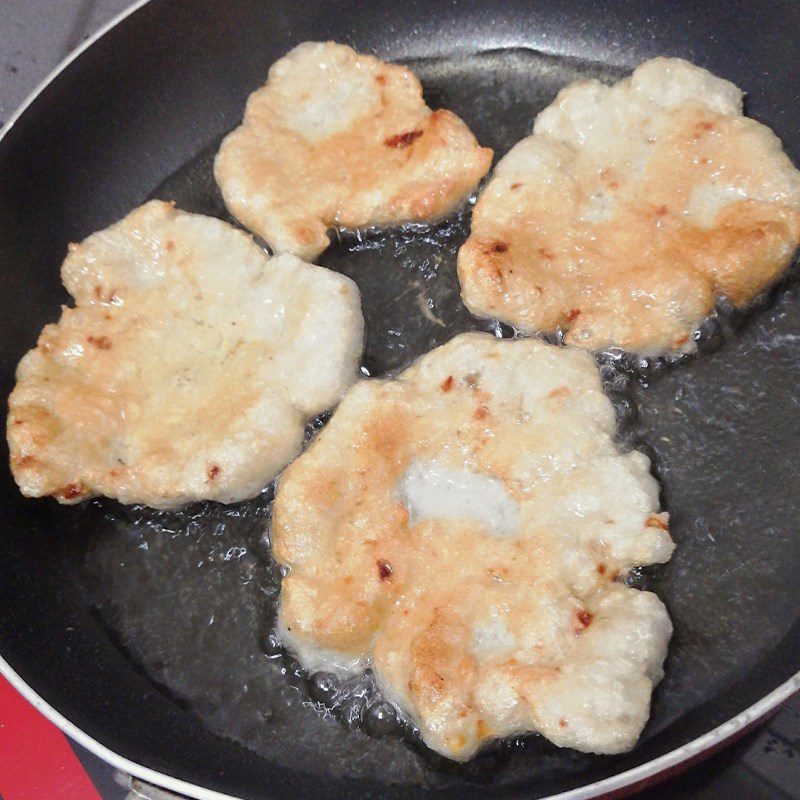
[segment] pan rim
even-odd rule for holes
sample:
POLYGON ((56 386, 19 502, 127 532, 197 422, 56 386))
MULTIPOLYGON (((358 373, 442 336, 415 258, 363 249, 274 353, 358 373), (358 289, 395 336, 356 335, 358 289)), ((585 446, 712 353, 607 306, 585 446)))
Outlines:
MULTIPOLYGON (((654 777, 667 774, 689 762, 702 759, 764 717, 800 690, 800 670, 756 702, 706 733, 663 755, 610 777, 554 795, 550 795, 542 800, 588 800, 638 785, 644 786, 654 777)), ((116 769, 161 788, 199 800, 245 800, 239 796, 226 794, 191 783, 132 761, 99 742, 64 716, 39 695, 12 667, 0 653, 0 674, 32 705, 63 732, 87 750, 116 769)), ((91 46, 151 0, 136 0, 132 4, 115 16, 71 52, 40 81, 0 129, 0 143, 27 110, 53 81, 91 46)))
POLYGON ((4 139, 11 129, 32 104, 47 87, 51 83, 74 61, 85 51, 112 29, 143 6, 150 2, 150 0, 137 0, 113 17, 61 60, 33 89, 16 109, 0 130, 0 143, 4 139))
MULTIPOLYGON (((612 794, 636 785, 646 786, 650 779, 660 775, 664 776, 688 762, 701 759, 757 722, 800 690, 800 671, 748 708, 699 737, 661 756, 631 769, 590 784, 546 797, 540 800, 587 800, 612 794)), ((129 760, 99 742, 65 717, 40 696, 0 655, 0 672, 18 692, 51 722, 86 749, 116 769, 165 789, 199 800, 246 800, 240 796, 225 794, 174 777, 129 760)))

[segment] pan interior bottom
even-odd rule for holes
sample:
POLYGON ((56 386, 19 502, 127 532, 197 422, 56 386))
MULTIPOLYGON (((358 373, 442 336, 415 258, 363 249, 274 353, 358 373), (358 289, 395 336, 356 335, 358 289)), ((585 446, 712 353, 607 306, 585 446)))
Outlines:
MULTIPOLYGON (((626 763, 555 748, 537 736, 496 744, 468 764, 457 765, 435 756, 387 721, 367 675, 342 694, 319 678, 308 681, 294 662, 280 654, 269 636, 281 579, 269 551, 270 488, 254 500, 230 506, 202 504, 172 514, 96 500, 74 515, 74 534, 86 540, 81 573, 99 622, 133 663, 177 703, 195 713, 214 733, 233 739, 273 762, 319 774, 442 789, 464 783, 510 785, 536 777, 542 794, 626 763), (352 721, 367 714, 360 728, 352 721)), ((800 554, 785 533, 800 487, 797 469, 775 481, 775 465, 783 447, 797 450, 800 414, 786 387, 800 384, 800 364, 793 353, 800 329, 794 283, 715 354, 667 370, 657 381, 637 386, 638 420, 629 419, 629 435, 648 444, 661 480, 679 548, 669 567, 648 573, 648 584, 666 601, 676 626, 665 679, 655 694, 651 719, 639 747, 662 751, 726 719, 732 708, 717 698, 789 632, 800 600, 800 554), (672 725, 702 706, 705 717, 676 734, 672 725), (731 452, 748 453, 747 460, 732 459, 731 452)), ((462 331, 495 327, 472 318, 460 303, 455 256, 468 231, 469 209, 436 226, 341 234, 319 263, 353 277, 361 290, 367 330, 364 373, 388 374, 462 331)), ((427 59, 411 63, 423 82, 429 106, 455 110, 498 158, 530 131, 536 115, 566 83, 585 77, 618 78, 620 68, 510 49, 451 60, 427 59)), ((152 193, 185 209, 229 219, 212 178, 214 145, 165 181, 152 193)))

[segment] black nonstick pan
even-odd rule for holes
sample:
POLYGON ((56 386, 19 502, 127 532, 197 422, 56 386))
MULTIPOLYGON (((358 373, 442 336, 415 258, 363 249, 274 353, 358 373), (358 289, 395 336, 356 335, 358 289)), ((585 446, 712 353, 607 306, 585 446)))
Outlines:
MULTIPOLYGON (((323 712, 307 676, 275 648, 269 632, 280 580, 268 547, 271 491, 238 506, 202 504, 171 514, 99 500, 71 508, 21 498, 6 467, 0 473, 0 665, 5 675, 47 714, 90 749, 137 776, 197 798, 589 798, 637 788, 721 746, 800 687, 800 538, 796 531, 800 468, 800 283, 790 276, 747 314, 727 315, 701 338, 701 355, 677 364, 629 362, 631 395, 622 402, 622 438, 651 452, 679 547, 669 565, 633 577, 665 599, 675 624, 664 680, 655 693, 650 720, 637 747, 625 756, 599 757, 559 749, 534 736, 495 745, 464 766, 441 760, 408 737, 367 724, 368 680, 333 712, 323 712)), ((67 299, 57 274, 67 244, 111 223, 150 196, 172 199, 185 209, 227 218, 210 170, 219 139, 239 122, 247 94, 263 82, 270 64, 299 41, 333 39, 385 58, 410 63, 423 82, 430 106, 451 108, 500 156, 530 130, 535 115, 564 84, 584 76, 616 79, 644 59, 660 54, 685 56, 746 89, 748 114, 772 126, 796 162, 800 159, 799 60, 800 10, 794 2, 748 3, 473 2, 457 0, 343 2, 243 0, 151 0, 125 16, 61 69, 4 131, 0 143, 1 394, 10 393, 16 363, 67 299)), ((459 301, 454 257, 469 225, 469 209, 434 227, 342 234, 319 262, 354 277, 362 292, 367 329, 364 373, 383 375, 466 329, 510 331, 472 318, 459 301)))

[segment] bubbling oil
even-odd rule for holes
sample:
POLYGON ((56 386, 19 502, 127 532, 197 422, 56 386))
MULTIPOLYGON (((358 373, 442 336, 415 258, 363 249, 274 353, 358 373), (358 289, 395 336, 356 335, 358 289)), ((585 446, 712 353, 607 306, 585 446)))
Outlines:
MULTIPOLYGON (((163 692, 201 718, 211 731, 240 743, 272 762, 321 774, 430 788, 448 788, 467 782, 508 785, 536 774, 541 787, 558 787, 596 764, 590 756, 558 749, 536 736, 492 743, 469 764, 454 764, 423 747, 413 723, 384 701, 369 670, 344 681, 326 673, 307 674, 273 633, 283 571, 271 556, 269 525, 274 485, 252 500, 230 506, 204 503, 173 513, 94 500, 76 513, 75 529, 88 536, 84 568, 86 585, 99 619, 123 652, 163 692)), ((760 398, 775 381, 797 385, 800 369, 790 355, 800 322, 783 300, 789 283, 761 297, 753 308, 771 311, 768 320, 722 303, 693 335, 696 352, 645 358, 613 349, 596 354, 603 385, 617 412, 621 445, 646 450, 664 487, 666 504, 677 522, 672 531, 680 546, 668 567, 634 570, 623 579, 633 587, 655 589, 671 609, 676 628, 665 679, 654 696, 652 718, 642 738, 648 743, 724 684, 750 658, 761 657, 795 617, 788 586, 800 564, 766 558, 764 545, 746 533, 759 525, 770 531, 770 544, 779 550, 783 535, 764 507, 755 522, 731 505, 724 483, 741 480, 724 454, 731 445, 749 448, 752 485, 768 467, 757 446, 770 434, 761 419, 774 413, 773 429, 790 433, 797 428, 789 399, 769 394, 769 407, 760 398), (757 590, 773 604, 769 623, 749 624, 737 607, 757 590), (704 538, 721 519, 727 519, 728 549, 716 548, 704 538), (745 372, 747 361, 769 350, 771 358, 758 375, 745 372)), ((455 266, 457 250, 468 235, 471 204, 437 225, 414 225, 389 230, 337 231, 318 263, 354 278, 361 292, 367 329, 362 376, 391 376, 428 351, 464 331, 483 330, 505 339, 522 335, 508 324, 473 318, 461 303, 455 266)), ((429 105, 455 110, 498 158, 531 130, 533 119, 563 85, 581 78, 618 79, 621 68, 511 49, 457 59, 428 59, 411 64, 424 84, 429 105)), ((188 211, 213 215, 232 223, 212 176, 216 142, 152 192, 188 211)), ((798 488, 787 475, 778 507, 791 509, 798 488)), ((322 415, 305 428, 308 445, 330 415, 322 415)), ((542 337, 557 345, 564 338, 559 331, 542 337)), ((709 709, 705 725, 724 720, 724 708, 718 720, 709 709)))

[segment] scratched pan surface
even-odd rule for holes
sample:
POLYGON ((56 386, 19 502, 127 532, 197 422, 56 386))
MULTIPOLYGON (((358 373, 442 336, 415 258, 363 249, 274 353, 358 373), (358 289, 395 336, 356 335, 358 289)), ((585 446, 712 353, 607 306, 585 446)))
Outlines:
MULTIPOLYGON (((467 766, 450 765, 397 732, 379 737, 352 724, 372 690, 363 684, 332 714, 314 708, 306 679, 281 655, 270 656, 269 627, 280 582, 267 545, 271 492, 232 507, 203 504, 169 515, 99 500, 74 509, 20 498, 5 467, 0 478, 0 654, 22 682, 71 723, 118 756, 153 771, 150 780, 180 779, 196 797, 211 789, 235 797, 478 797, 542 797, 594 784, 673 752, 757 703, 800 671, 800 539, 795 532, 800 450, 800 285, 790 279, 758 310, 736 323, 716 350, 633 385, 640 416, 624 433, 651 448, 679 547, 670 565, 641 577, 666 601, 676 626, 663 681, 655 694, 651 720, 634 752, 615 758, 581 755, 531 737, 492 748, 467 766)), ((247 94, 262 82, 270 64, 299 40, 332 38, 414 65, 432 105, 453 108, 499 156, 530 130, 533 118, 563 84, 582 77, 616 78, 644 58, 661 53, 684 55, 743 86, 750 95, 749 112, 775 128, 796 160, 800 154, 800 109, 793 95, 800 76, 793 43, 800 38, 800 13, 792 3, 744 4, 732 15, 728 4, 599 4, 443 2, 345 4, 152 0, 92 45, 45 89, 0 142, 1 379, 4 396, 11 390, 14 365, 66 299, 57 277, 66 244, 114 221, 150 195, 175 200, 185 209, 226 217, 210 171, 218 138, 237 123, 247 94)), ((432 228, 342 236, 320 261, 355 278, 362 292, 367 329, 364 369, 375 376, 393 370, 463 330, 491 328, 469 316, 458 299, 454 254, 467 233, 468 211, 432 228)))

